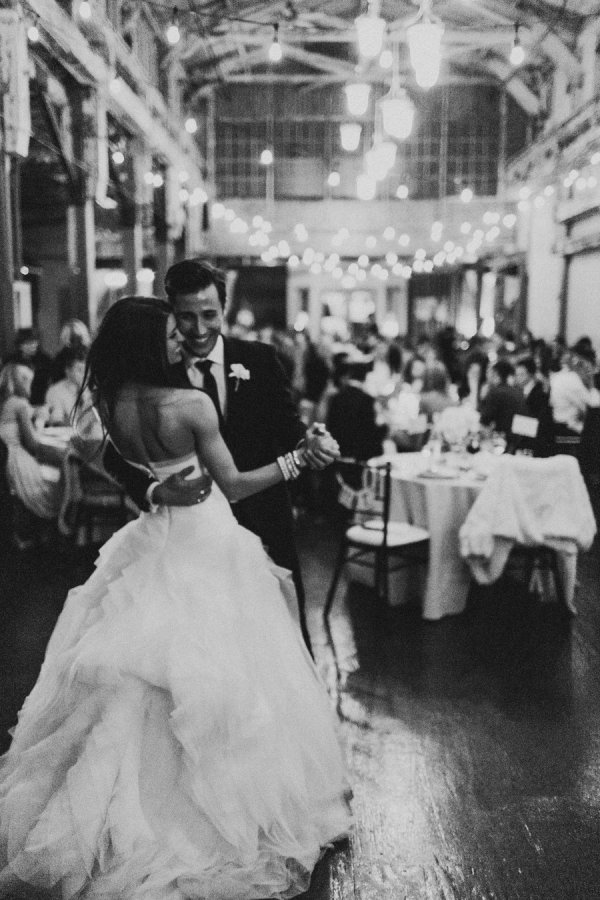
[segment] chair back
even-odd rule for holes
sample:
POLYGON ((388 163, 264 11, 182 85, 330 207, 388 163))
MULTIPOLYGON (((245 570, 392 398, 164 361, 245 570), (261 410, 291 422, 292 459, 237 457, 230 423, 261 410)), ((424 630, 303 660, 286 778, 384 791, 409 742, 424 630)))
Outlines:
POLYGON ((336 480, 338 484, 338 503, 347 513, 347 517, 366 527, 376 527, 383 530, 383 545, 387 544, 391 496, 391 463, 372 465, 349 458, 340 458, 336 464, 336 480))

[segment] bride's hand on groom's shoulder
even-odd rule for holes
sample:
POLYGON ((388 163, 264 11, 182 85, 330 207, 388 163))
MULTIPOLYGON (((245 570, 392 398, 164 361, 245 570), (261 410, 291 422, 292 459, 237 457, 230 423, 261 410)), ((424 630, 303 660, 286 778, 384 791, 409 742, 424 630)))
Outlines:
POLYGON ((168 477, 154 489, 152 499, 154 504, 170 506, 189 506, 201 503, 210 495, 212 484, 212 479, 208 473, 194 479, 187 478, 194 470, 194 466, 189 466, 168 477))
POLYGON ((307 433, 300 446, 303 451, 303 455, 309 468, 319 470, 324 469, 340 456, 339 446, 337 442, 325 428, 323 425, 314 425, 307 433))

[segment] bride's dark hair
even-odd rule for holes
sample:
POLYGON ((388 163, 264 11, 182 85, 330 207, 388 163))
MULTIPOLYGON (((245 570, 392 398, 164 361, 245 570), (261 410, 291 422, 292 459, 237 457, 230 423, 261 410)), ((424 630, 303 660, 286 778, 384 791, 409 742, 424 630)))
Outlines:
POLYGON ((89 349, 83 392, 87 386, 105 428, 109 427, 118 390, 128 381, 163 386, 170 385, 169 365, 166 348, 166 322, 172 310, 168 303, 153 297, 128 296, 118 300, 107 312, 89 349))

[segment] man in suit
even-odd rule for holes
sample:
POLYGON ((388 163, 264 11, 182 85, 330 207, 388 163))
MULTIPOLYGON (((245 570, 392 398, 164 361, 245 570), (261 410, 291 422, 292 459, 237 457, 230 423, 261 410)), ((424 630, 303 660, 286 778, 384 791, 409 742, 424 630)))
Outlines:
MULTIPOLYGON (((261 343, 244 341, 222 335, 226 297, 225 273, 203 262, 186 260, 171 266, 166 275, 165 288, 183 338, 184 360, 173 368, 173 386, 202 389, 211 396, 218 413, 222 434, 239 469, 246 471, 268 464, 281 454, 302 445, 309 466, 322 469, 333 460, 328 437, 307 432, 295 409, 287 379, 272 347, 261 343)), ((297 592, 302 633, 310 651, 310 642, 305 615, 305 597, 294 539, 292 509, 286 485, 281 483, 233 505, 232 510, 241 524, 259 536, 274 562, 292 571, 297 592)), ((107 470, 122 483, 140 508, 147 509, 155 505, 188 505, 198 501, 208 488, 198 479, 187 483, 179 474, 160 484, 140 470, 129 465, 109 442, 104 459, 107 470)))
POLYGON ((489 390, 481 402, 481 425, 493 425, 497 432, 502 432, 510 444, 512 438, 511 426, 514 414, 528 415, 527 405, 521 391, 511 383, 514 377, 515 371, 513 366, 507 359, 499 359, 490 369, 488 378, 489 390))
POLYGON ((521 391, 524 397, 527 408, 527 416, 538 420, 538 430, 535 438, 529 438, 522 436, 515 439, 517 450, 522 448, 531 450, 536 457, 546 457, 553 454, 553 422, 552 413, 549 401, 549 395, 544 385, 537 377, 537 366, 532 356, 525 356, 517 360, 515 366, 515 384, 521 391))
POLYGON ((339 444, 342 457, 349 457, 362 461, 382 454, 383 450, 382 442, 387 432, 387 426, 377 424, 374 398, 366 392, 365 383, 366 376, 372 365, 371 360, 348 359, 344 364, 341 389, 331 399, 327 419, 327 427, 339 444))

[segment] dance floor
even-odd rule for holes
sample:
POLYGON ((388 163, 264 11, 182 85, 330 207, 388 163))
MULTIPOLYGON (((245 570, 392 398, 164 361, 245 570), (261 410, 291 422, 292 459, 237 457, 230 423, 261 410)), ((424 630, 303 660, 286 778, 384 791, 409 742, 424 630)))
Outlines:
MULTIPOLYGON (((332 613, 330 634, 324 629, 320 613, 336 550, 331 524, 300 516, 299 539, 310 604, 309 620, 317 661, 341 719, 341 729, 354 789, 355 831, 349 842, 330 849, 317 867, 307 900, 534 900, 592 900, 600 896, 600 552, 598 540, 580 564, 579 617, 569 621, 556 606, 536 603, 512 575, 492 588, 472 590, 466 614, 434 622, 422 621, 416 609, 379 610, 365 587, 341 588, 332 613)), ((68 588, 86 578, 91 569, 93 554, 79 550, 60 557, 48 552, 6 556, 0 562, 0 749, 8 745, 7 731, 38 672, 44 648, 68 588)))

